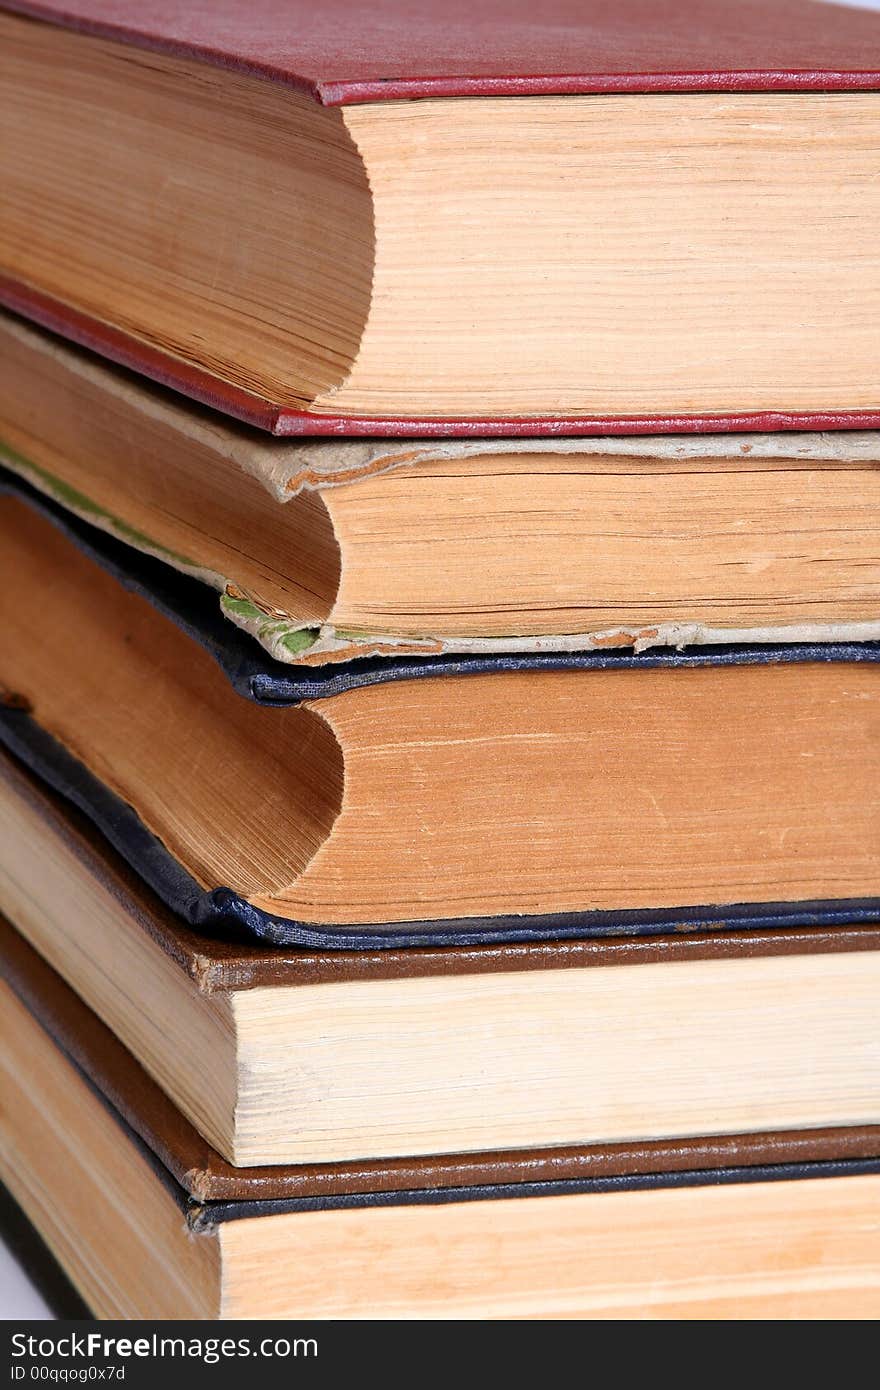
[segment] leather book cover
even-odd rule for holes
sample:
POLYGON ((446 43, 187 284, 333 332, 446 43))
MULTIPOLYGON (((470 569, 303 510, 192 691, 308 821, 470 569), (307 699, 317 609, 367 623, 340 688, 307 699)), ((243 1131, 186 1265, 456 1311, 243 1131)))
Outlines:
POLYGON ((91 34, 270 78, 297 88, 325 106, 433 97, 695 91, 846 90, 880 88, 877 18, 859 8, 818 0, 626 0, 610 5, 601 0, 549 0, 538 8, 524 0, 485 0, 477 7, 464 0, 391 0, 379 7, 342 0, 215 0, 210 4, 178 4, 163 0, 4 0, 4 8, 91 34))
POLYGON ((468 1200, 705 1183, 791 1179, 873 1171, 880 1169, 880 1126, 795 1130, 669 1140, 293 1166, 233 1167, 208 1145, 113 1034, 9 924, 0 917, 0 956, 5 980, 50 1037, 106 1104, 120 1124, 120 1138, 138 1144, 173 1187, 192 1226, 196 1228, 239 1217, 339 1206, 468 1200))
MULTIPOLYGON (((312 924, 283 919, 257 908, 226 886, 205 891, 140 818, 136 811, 39 724, 38 717, 9 690, 0 702, 0 741, 44 781, 86 815, 164 903, 198 931, 243 933, 282 946, 361 951, 378 949, 587 939, 619 935, 662 936, 681 931, 767 931, 802 927, 839 926, 880 921, 880 898, 787 902, 704 904, 683 908, 577 912, 371 924, 353 931, 332 923, 312 924)), ((638 655, 609 651, 567 654, 420 658, 397 662, 379 658, 342 663, 325 671, 275 663, 221 616, 208 589, 78 520, 14 475, 0 474, 0 488, 34 506, 126 587, 139 592, 212 654, 240 694, 264 704, 289 706, 388 681, 535 670, 564 670, 588 673, 601 670, 812 662, 857 663, 880 661, 880 643, 842 643, 649 651, 638 655)))
MULTIPOLYGON (((429 98, 601 94, 614 93, 866 91, 880 89, 880 19, 866 10, 821 0, 694 0, 553 0, 537 9, 525 0, 487 0, 479 5, 397 0, 379 7, 334 0, 318 5, 301 0, 218 0, 212 4, 173 4, 166 0, 62 0, 3 0, 2 8, 80 32, 261 77, 293 88, 325 107, 429 98)), ((707 414, 455 419, 352 417, 308 413, 277 406, 77 309, 44 295, 26 283, 0 276, 0 302, 36 321, 196 399, 276 434, 462 435, 627 434, 879 427, 877 410, 707 414)))

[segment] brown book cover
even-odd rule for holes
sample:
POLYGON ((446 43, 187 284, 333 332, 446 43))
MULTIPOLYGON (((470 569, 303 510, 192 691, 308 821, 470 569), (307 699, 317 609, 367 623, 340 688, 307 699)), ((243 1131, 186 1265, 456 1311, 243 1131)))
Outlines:
POLYGON ((757 1170, 778 1169, 777 1177, 809 1175, 814 1166, 880 1163, 880 1126, 796 1130, 637 1143, 570 1147, 335 1164, 248 1168, 231 1166, 204 1141, 118 1040, 7 922, 0 920, 0 948, 4 978, 50 1036, 114 1110, 122 1126, 136 1136, 176 1184, 193 1225, 291 1208, 309 1199, 334 1203, 380 1201, 395 1194, 417 1200, 451 1200, 456 1193, 510 1195, 540 1189, 547 1193, 669 1183, 746 1179, 757 1170))
POLYGON ((243 1169, 219 1199, 203 1199, 191 1171, 222 1178, 214 1157, 198 1144, 116 1041, 8 928, 0 925, 0 956, 4 962, 3 1013, 16 1103, 3 1113, 5 1177, 97 1316, 213 1319, 246 1316, 408 1316, 427 1302, 433 1315, 530 1316, 620 1316, 621 1284, 635 1316, 675 1314, 682 1303, 681 1268, 694 1272, 684 1297, 701 1315, 745 1316, 754 1305, 760 1315, 869 1315, 876 1303, 876 1250, 864 1213, 876 1196, 878 1127, 732 1136, 728 1139, 563 1153, 476 1154, 454 1174, 429 1159, 414 1164, 313 1166, 299 1173, 264 1174, 261 1186, 243 1169), (762 1271, 777 1267, 780 1280, 763 1287, 762 1271), (723 1284, 733 1262, 741 1273, 730 1289, 723 1284))
MULTIPOLYGON (((350 1198, 399 1192, 423 1193, 510 1186, 660 1180, 663 1176, 868 1159, 880 1156, 880 1126, 817 1129, 421 1157, 280 1166, 239 1167, 228 1162, 197 1131, 108 1028, 5 920, 0 930, 4 977, 46 1030, 173 1178, 187 1204, 228 1204, 350 1198)), ((194 933, 161 907, 125 865, 107 849, 85 819, 67 811, 9 759, 4 759, 4 772, 110 893, 190 979, 206 994, 278 984, 380 980, 401 976, 602 967, 641 962, 880 949, 880 929, 871 926, 745 933, 689 934, 658 938, 366 952, 317 952, 274 949, 247 942, 213 940, 194 933)))

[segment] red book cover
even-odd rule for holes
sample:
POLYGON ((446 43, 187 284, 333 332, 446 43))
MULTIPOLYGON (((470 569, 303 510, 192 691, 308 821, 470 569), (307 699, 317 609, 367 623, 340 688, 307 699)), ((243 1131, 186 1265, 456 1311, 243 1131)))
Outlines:
POLYGON ((539 6, 531 0, 330 0, 66 0, 5 0, 3 7, 97 35, 204 60, 282 81, 308 92, 323 105, 446 96, 528 95, 626 92, 877 89, 880 84, 880 21, 871 12, 825 0, 547 0, 539 6))
MULTIPOLYGON (((429 98, 618 93, 737 92, 851 92, 880 90, 880 14, 826 0, 548 0, 543 6, 519 0, 393 0, 379 5, 358 0, 213 0, 75 0, 0 0, 0 8, 101 37, 270 79, 301 91, 325 107, 429 98)), ((270 403, 0 272, 0 302, 83 344, 203 402, 277 434, 459 434, 510 435, 631 433, 880 427, 880 410, 758 411, 754 413, 454 419, 357 418, 300 412, 270 403)))

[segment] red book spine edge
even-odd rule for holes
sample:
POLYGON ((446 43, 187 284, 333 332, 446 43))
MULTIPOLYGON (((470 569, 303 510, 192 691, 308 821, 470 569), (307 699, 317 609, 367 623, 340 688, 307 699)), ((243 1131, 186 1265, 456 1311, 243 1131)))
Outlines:
POLYGON ((0 274, 0 304, 73 341, 198 402, 276 436, 483 437, 535 437, 803 431, 880 430, 880 408, 810 412, 767 411, 753 413, 551 417, 385 418, 320 414, 283 408, 235 386, 218 380, 205 370, 177 359, 124 332, 0 274))

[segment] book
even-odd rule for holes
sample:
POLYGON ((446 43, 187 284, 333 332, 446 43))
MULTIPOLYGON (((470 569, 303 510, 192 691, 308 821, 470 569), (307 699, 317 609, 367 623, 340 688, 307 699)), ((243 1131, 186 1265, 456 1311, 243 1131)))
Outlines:
POLYGON ((557 651, 737 643, 880 639, 880 573, 873 562, 880 543, 880 436, 877 432, 591 439, 398 441, 274 440, 190 404, 8 316, 0 316, 0 456, 10 468, 86 520, 219 590, 222 611, 280 661, 319 665, 369 656, 524 650, 557 651))
POLYGON ((79 1320, 91 1318, 91 1313, 48 1246, 4 1185, 0 1184, 0 1241, 53 1316, 58 1319, 79 1320))
POLYGON ((620 5, 553 0, 538 17, 519 0, 498 0, 453 22, 443 5, 366 7, 232 0, 197 8, 106 0, 10 1, 0 19, 3 202, 0 247, 4 303, 198 399, 275 433, 588 432, 880 425, 876 375, 880 290, 874 246, 880 207, 874 134, 880 97, 880 19, 864 10, 803 0, 744 0, 732 23, 727 0, 632 0, 620 5))
MULTIPOLYGON (((880 969, 880 928, 863 923, 819 928, 671 933, 667 936, 378 951, 289 950, 191 930, 162 905, 86 821, 4 755, 0 767, 0 910, 119 1037, 228 1166, 197 1179, 207 1192, 232 1181, 229 1165, 308 1165, 332 1159, 346 1164, 347 1181, 379 1187, 414 1155, 432 1156, 432 1184, 461 1184, 480 1171, 474 1151, 502 1149, 507 1180, 620 1173, 681 1145, 689 1167, 702 1165, 690 1141, 712 1133, 708 1164, 734 1163, 739 1134, 799 1129, 821 1140, 827 1126, 877 1123, 877 1066, 870 1046, 880 969)), ((298 1167, 282 1192, 301 1194, 308 1175, 298 1167)))
POLYGON ((824 1135, 741 1136, 735 1144, 660 1145, 623 1173, 605 1159, 605 1176, 529 1181, 525 1159, 518 1182, 489 1153, 474 1161, 469 1181, 453 1186, 431 1183, 432 1160, 411 1187, 420 1164, 385 1165, 379 1191, 348 1180, 345 1169, 325 1163, 299 1174, 299 1195, 279 1196, 274 1172, 237 1171, 222 1196, 204 1193, 206 1147, 116 1038, 11 929, 0 926, 5 981, 0 989, 5 1104, 0 1115, 0 1173, 97 1316, 130 1318, 341 1317, 867 1317, 876 1313, 876 1239, 866 1216, 880 1189, 877 1129, 829 1131, 824 1135))
POLYGON ((875 919, 878 914, 878 786, 873 718, 879 649, 869 644, 721 650, 716 657, 647 653, 642 658, 590 653, 523 667, 505 660, 360 670, 358 661, 297 686, 286 666, 280 683, 245 668, 232 686, 214 659, 231 627, 215 614, 222 636, 205 650, 140 593, 124 587, 53 524, 58 510, 44 500, 41 512, 9 493, 0 503, 5 701, 0 726, 6 745, 88 813, 166 902, 194 925, 235 923, 277 942, 361 947, 662 931, 690 924, 787 925, 875 919), (242 703, 239 690, 263 702, 242 703))

